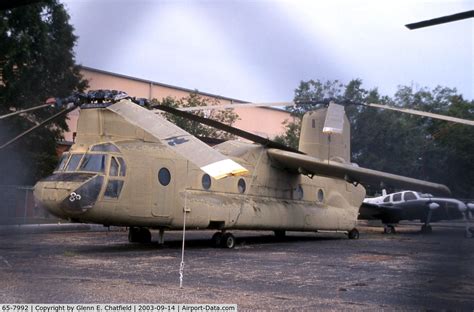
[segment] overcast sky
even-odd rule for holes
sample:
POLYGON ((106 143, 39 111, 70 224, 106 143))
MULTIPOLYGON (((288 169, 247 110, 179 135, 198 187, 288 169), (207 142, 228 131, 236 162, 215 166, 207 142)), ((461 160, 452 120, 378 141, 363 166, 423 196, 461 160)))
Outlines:
POLYGON ((82 65, 126 75, 244 100, 260 102, 292 100, 295 89, 301 80, 317 79, 324 80, 338 79, 345 83, 354 78, 361 78, 366 88, 378 87, 381 93, 392 96, 398 85, 413 85, 417 88, 426 86, 432 88, 439 85, 455 88, 468 99, 474 99, 474 19, 466 20, 410 31, 404 24, 474 9, 474 0, 390 1, 222 1, 214 0, 202 1, 102 0, 66 0, 65 4, 79 38, 76 49, 76 60, 82 65))

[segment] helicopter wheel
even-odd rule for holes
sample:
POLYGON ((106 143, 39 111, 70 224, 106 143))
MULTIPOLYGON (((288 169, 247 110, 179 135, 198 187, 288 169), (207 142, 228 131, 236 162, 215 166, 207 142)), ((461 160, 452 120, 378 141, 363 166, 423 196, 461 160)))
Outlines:
POLYGON ((236 243, 236 239, 234 235, 230 233, 225 233, 222 238, 221 242, 221 246, 225 248, 232 249, 234 248, 236 243))
POLYGON ((128 238, 129 242, 134 243, 151 243, 151 233, 147 228, 139 227, 130 227, 129 230, 128 238))
POLYGON ((286 237, 286 231, 284 230, 275 230, 274 233, 275 237, 279 239, 282 239, 286 237))
POLYGON ((217 247, 221 247, 222 237, 223 239, 223 233, 221 232, 216 232, 212 237, 211 239, 213 246, 217 248, 217 247))
POLYGON ((348 232, 348 238, 351 239, 359 239, 359 231, 355 228, 353 229, 352 230, 348 232))

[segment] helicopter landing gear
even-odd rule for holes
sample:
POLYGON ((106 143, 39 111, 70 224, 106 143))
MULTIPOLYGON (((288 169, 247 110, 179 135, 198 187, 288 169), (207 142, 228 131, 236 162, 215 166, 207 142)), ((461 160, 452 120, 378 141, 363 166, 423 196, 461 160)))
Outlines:
POLYGON ((232 249, 234 248, 236 243, 236 239, 233 234, 229 233, 225 233, 222 238, 221 245, 222 243, 222 247, 230 249, 232 249))
POLYGON ((159 233, 158 242, 159 245, 163 245, 164 243, 164 229, 159 229, 159 233))
POLYGON ((236 239, 234 235, 230 233, 216 232, 211 238, 213 246, 217 248, 218 247, 232 249, 235 247, 236 243, 236 239))
POLYGON ((286 231, 284 230, 276 230, 275 229, 274 234, 277 239, 284 239, 286 236, 286 231))
POLYGON ((352 230, 347 233, 349 234, 347 234, 349 239, 359 239, 359 231, 356 228, 352 229, 352 230))
POLYGON ((396 230, 394 226, 390 224, 385 224, 384 227, 384 234, 395 234, 396 232, 396 230))
POLYGON ((147 228, 139 227, 130 227, 129 230, 128 238, 129 242, 134 243, 151 243, 151 233, 147 228))
POLYGON ((211 239, 213 247, 215 247, 216 248, 221 246, 222 236, 223 238, 223 233, 221 232, 216 232, 212 237, 211 239))

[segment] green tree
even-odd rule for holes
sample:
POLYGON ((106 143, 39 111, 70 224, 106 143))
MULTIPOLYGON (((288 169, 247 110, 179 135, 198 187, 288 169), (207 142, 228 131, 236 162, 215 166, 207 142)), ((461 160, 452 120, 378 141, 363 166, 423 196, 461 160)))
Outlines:
MULTIPOLYGON (((74 91, 83 91, 87 86, 87 82, 83 79, 75 62, 73 50, 77 38, 73 33, 73 28, 69 23, 69 16, 62 5, 56 0, 49 0, 8 10, 0 11, 0 115, 16 110, 43 104, 48 97, 66 97, 74 91)), ((67 130, 65 116, 56 120, 49 126, 35 132, 9 147, 0 151, 0 184, 31 184, 52 171, 57 160, 55 143, 63 138, 63 132, 67 130)), ((0 144, 4 142, 53 114, 53 109, 44 109, 26 115, 10 118, 0 121, 0 144)))
MULTIPOLYGON (((360 101, 366 95, 367 91, 361 88, 362 80, 353 80, 346 86, 337 80, 323 82, 319 80, 310 80, 308 81, 301 81, 299 86, 295 91, 294 101, 297 105, 285 107, 291 113, 292 119, 285 121, 285 134, 275 137, 275 141, 297 149, 299 142, 301 119, 306 112, 320 108, 325 105, 318 101, 329 99, 339 102, 345 100, 360 101)), ((351 108, 347 109, 348 116, 355 115, 355 111, 351 108)))
MULTIPOLYGON (((167 119, 196 137, 210 138, 214 138, 226 140, 233 139, 233 135, 223 131, 201 124, 201 123, 177 116, 166 112, 164 115, 167 119)), ((175 108, 180 107, 184 108, 191 107, 202 107, 207 106, 218 105, 221 103, 218 99, 201 96, 196 89, 196 91, 191 93, 186 97, 180 99, 176 99, 172 97, 167 97, 160 101, 153 99, 154 103, 173 107, 175 108)), ((231 109, 226 109, 224 110, 200 110, 192 111, 193 114, 222 122, 223 123, 232 126, 240 117, 231 109)))

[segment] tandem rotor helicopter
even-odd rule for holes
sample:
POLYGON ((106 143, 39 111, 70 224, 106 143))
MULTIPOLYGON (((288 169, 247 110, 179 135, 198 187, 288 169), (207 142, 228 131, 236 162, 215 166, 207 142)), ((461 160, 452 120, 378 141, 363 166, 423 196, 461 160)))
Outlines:
POLYGON ((236 241, 230 230, 270 230, 283 237, 286 231, 345 231, 350 239, 357 239, 359 235, 356 225, 360 207, 366 195, 364 184, 391 185, 443 195, 451 193, 447 186, 363 168, 350 163, 350 128, 343 106, 331 102, 328 107, 307 113, 303 118, 299 148, 295 150, 275 142, 218 122, 165 106, 152 107, 216 127, 255 142, 229 141, 211 147, 146 107, 139 101, 122 92, 101 90, 66 98, 64 109, 54 116, 64 114, 80 106, 76 141, 68 152, 64 153, 54 173, 36 184, 34 194, 39 204, 56 216, 76 222, 84 222, 129 227, 129 242, 151 242, 151 229, 159 229, 159 242, 163 243, 164 232, 168 230, 182 230, 185 222, 186 229, 216 229, 211 241, 217 246, 234 248, 236 241))

